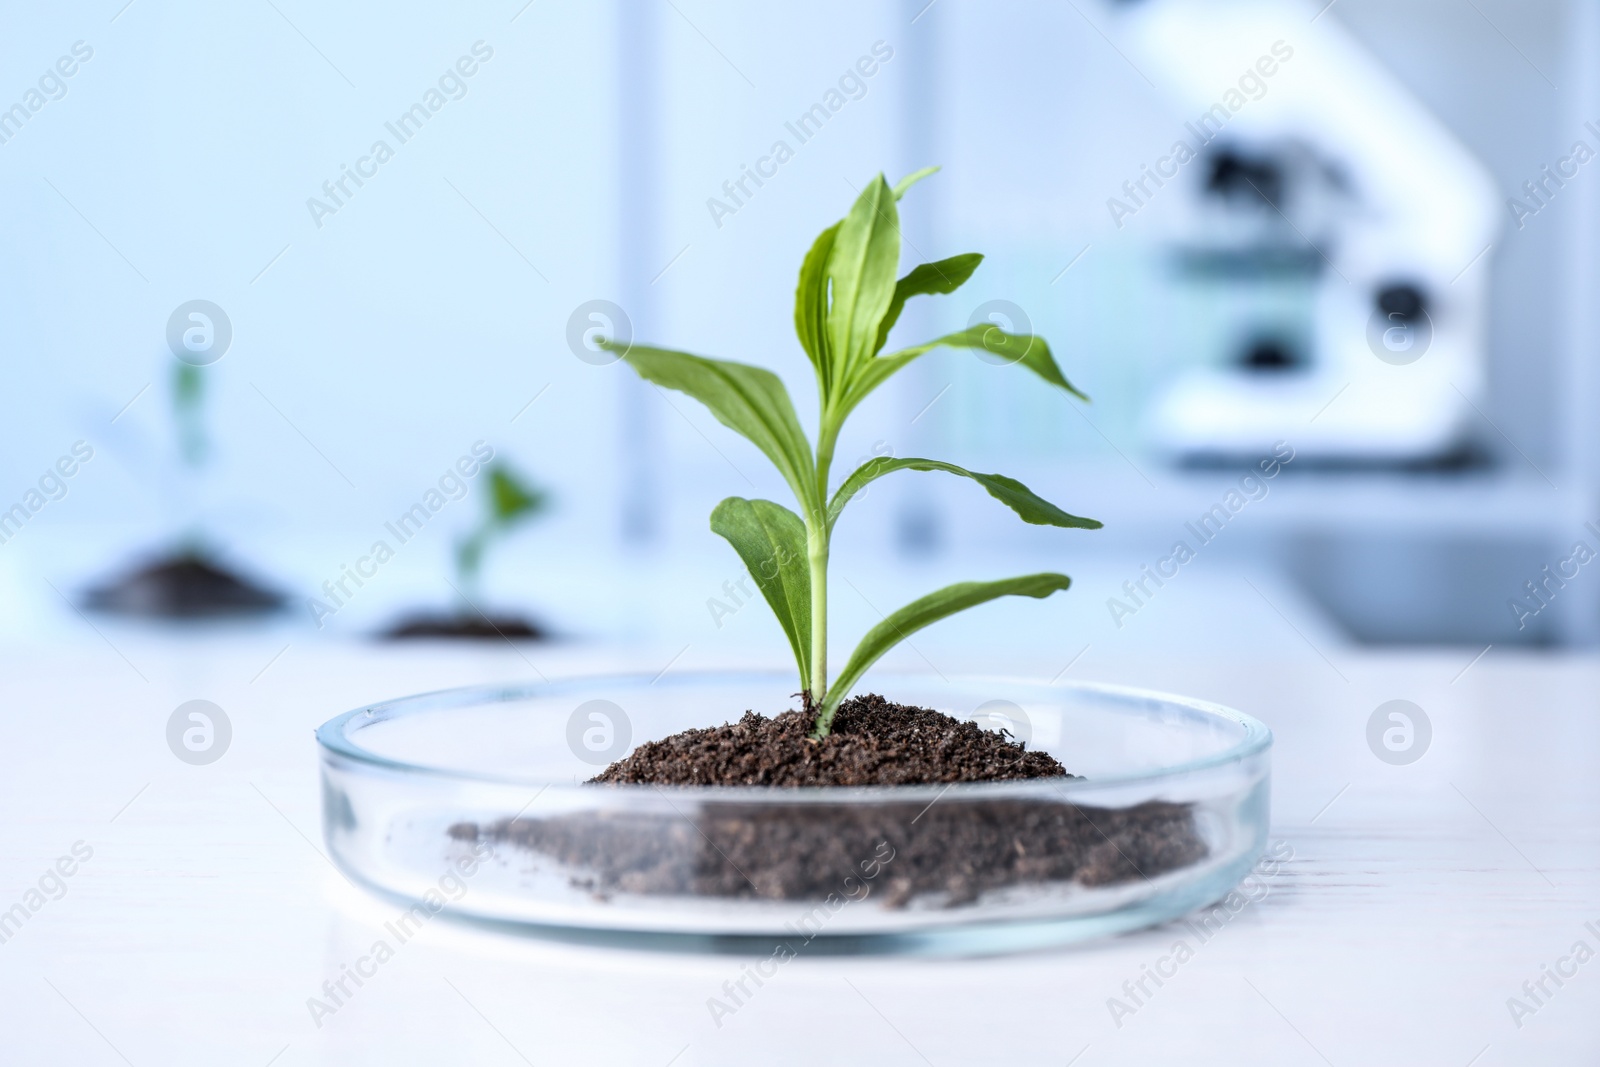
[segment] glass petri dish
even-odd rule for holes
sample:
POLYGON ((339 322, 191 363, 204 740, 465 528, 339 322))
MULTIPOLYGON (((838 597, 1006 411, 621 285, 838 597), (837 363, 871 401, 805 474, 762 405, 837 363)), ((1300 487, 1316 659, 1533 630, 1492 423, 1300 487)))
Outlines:
POLYGON ((684 950, 966 954, 1017 951, 1103 936, 1164 922, 1222 897, 1248 872, 1266 846, 1272 733, 1250 716, 1199 700, 1088 683, 1052 686, 1014 679, 883 673, 869 677, 873 691, 1001 730, 1053 755, 1076 777, 1008 782, 866 787, 664 787, 585 784, 587 779, 643 741, 736 719, 748 708, 771 716, 792 706, 793 677, 782 673, 724 672, 668 676, 614 676, 433 692, 354 709, 319 727, 324 832, 333 861, 353 880, 401 904, 418 921, 439 914, 563 940, 684 950))

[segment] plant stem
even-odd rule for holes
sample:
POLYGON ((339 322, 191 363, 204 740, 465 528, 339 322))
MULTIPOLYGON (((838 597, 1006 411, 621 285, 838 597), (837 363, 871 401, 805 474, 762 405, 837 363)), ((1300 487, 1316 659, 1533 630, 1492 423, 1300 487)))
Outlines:
MULTIPOLYGON (((819 505, 806 516, 811 599, 811 622, 812 642, 810 672, 811 708, 820 710, 827 695, 828 685, 827 660, 827 577, 830 543, 827 509, 829 476, 838 430, 825 405, 821 413, 816 458, 816 494, 819 505)), ((819 738, 827 735, 829 725, 819 717, 813 728, 812 735, 819 738)))
POLYGON ((810 694, 812 707, 820 707, 827 691, 827 573, 829 550, 827 529, 813 527, 808 532, 808 555, 811 595, 812 642, 810 672, 810 694))

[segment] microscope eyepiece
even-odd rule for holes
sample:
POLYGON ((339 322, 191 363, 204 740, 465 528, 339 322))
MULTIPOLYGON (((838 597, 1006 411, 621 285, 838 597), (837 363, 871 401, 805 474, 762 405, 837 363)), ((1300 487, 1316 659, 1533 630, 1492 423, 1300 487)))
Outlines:
POLYGON ((1378 291, 1376 298, 1377 306, 1388 316, 1396 317, 1404 321, 1413 321, 1425 313, 1427 302, 1421 289, 1411 283, 1398 283, 1384 286, 1378 291))

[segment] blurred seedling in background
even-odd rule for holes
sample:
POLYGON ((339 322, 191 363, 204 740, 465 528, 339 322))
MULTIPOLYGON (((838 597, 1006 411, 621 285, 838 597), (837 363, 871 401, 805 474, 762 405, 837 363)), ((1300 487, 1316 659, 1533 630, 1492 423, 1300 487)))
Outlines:
POLYGON ((390 639, 415 638, 538 638, 545 635, 538 626, 517 615, 497 615, 484 607, 482 576, 486 554, 515 530, 549 509, 550 495, 532 484, 498 459, 486 466, 485 488, 478 494, 483 506, 476 524, 455 546, 453 559, 455 574, 453 585, 459 601, 453 614, 423 612, 407 615, 383 634, 390 639))
POLYGON ((185 464, 194 469, 201 467, 210 455, 210 442, 205 430, 204 405, 206 385, 201 367, 178 361, 173 374, 171 388, 171 402, 180 455, 185 464))
POLYGON ((278 611, 286 603, 282 595, 242 574, 221 559, 223 554, 207 531, 199 501, 199 475, 212 456, 212 443, 206 427, 207 367, 178 360, 170 378, 170 409, 179 460, 188 477, 180 480, 174 500, 168 503, 168 517, 178 528, 170 534, 168 547, 153 554, 146 562, 88 590, 84 604, 93 609, 133 616, 188 620, 258 615, 278 611))
POLYGON ((548 494, 519 478, 503 461, 494 461, 488 469, 487 492, 481 495, 484 502, 483 513, 476 527, 455 546, 455 564, 459 592, 471 603, 478 599, 484 554, 492 545, 506 537, 511 531, 545 511, 548 506, 548 494))

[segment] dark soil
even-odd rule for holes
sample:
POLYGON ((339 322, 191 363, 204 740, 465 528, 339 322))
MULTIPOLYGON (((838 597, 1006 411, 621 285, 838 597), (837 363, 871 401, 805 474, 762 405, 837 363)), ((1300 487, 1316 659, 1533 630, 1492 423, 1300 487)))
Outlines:
MULTIPOLYGON (((684 798, 673 815, 644 811, 609 810, 512 819, 485 826, 463 823, 450 828, 451 837, 506 843, 560 861, 576 884, 602 897, 615 893, 782 900, 860 899, 873 894, 887 907, 966 905, 987 891, 1050 883, 1106 886, 1149 878, 1195 863, 1208 854, 1188 805, 1149 801, 1126 809, 1094 808, 1041 797, 939 795, 898 803, 811 805, 800 808, 748 798, 684 798)), ((829 738, 807 741, 808 716, 794 711, 769 719, 749 712, 736 724, 682 733, 643 745, 591 781, 597 784, 827 786, 1072 779, 1055 759, 972 723, 868 695, 842 704, 829 738)))
POLYGON ((829 735, 817 742, 807 737, 813 717, 801 711, 786 712, 770 719, 749 711, 736 724, 690 730, 640 746, 591 781, 610 784, 824 786, 935 784, 1072 776, 1048 753, 1027 750, 1009 737, 935 711, 890 703, 881 696, 872 694, 850 698, 839 707, 829 735))
POLYGON ((381 634, 382 638, 393 640, 428 638, 474 639, 505 639, 538 640, 547 637, 545 631, 528 620, 514 616, 488 616, 481 614, 447 614, 419 613, 404 617, 381 634))
POLYGON ((266 614, 281 609, 285 601, 281 594, 260 585, 199 552, 185 552, 157 560, 87 592, 86 606, 95 610, 137 616, 182 619, 266 614))

